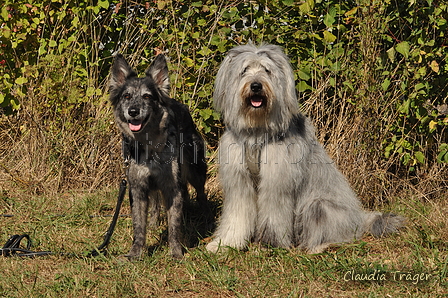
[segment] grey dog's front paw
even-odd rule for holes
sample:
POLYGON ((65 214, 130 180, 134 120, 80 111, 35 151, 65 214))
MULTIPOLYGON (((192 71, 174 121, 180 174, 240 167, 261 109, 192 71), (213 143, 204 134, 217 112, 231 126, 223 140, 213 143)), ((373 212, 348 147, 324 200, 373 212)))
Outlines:
POLYGON ((221 245, 221 241, 218 239, 216 239, 206 245, 206 248, 208 251, 213 253, 224 252, 228 250, 228 248, 227 246, 223 246, 221 245))

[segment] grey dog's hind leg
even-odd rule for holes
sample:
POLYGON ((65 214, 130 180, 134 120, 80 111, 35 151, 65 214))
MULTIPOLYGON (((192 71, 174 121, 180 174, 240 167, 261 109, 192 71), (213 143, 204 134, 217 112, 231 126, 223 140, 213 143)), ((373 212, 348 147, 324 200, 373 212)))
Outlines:
POLYGON ((395 214, 389 213, 384 213, 376 214, 372 212, 369 216, 370 218, 370 223, 367 224, 371 226, 369 230, 372 235, 376 237, 381 237, 386 236, 389 234, 398 232, 399 228, 405 227, 406 219, 403 217, 395 214))

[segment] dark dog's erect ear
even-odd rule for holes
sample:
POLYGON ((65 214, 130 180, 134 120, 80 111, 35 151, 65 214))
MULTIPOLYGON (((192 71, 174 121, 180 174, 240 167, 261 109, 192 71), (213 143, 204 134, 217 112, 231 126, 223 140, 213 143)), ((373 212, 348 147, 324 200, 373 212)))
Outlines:
POLYGON ((165 56, 163 54, 159 54, 152 63, 146 71, 146 75, 152 77, 152 78, 158 87, 164 94, 165 96, 169 96, 170 83, 169 82, 168 68, 165 56))
POLYGON ((112 90, 118 89, 119 88, 123 86, 127 78, 134 76, 136 76, 136 74, 121 54, 117 54, 114 60, 113 67, 112 65, 111 75, 110 86, 112 90))

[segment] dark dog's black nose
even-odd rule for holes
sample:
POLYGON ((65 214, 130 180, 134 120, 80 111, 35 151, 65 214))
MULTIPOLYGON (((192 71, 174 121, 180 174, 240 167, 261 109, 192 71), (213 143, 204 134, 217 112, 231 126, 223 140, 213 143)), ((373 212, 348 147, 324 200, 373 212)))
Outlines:
POLYGON ((253 84, 252 82, 250 86, 251 90, 251 91, 255 92, 259 92, 262 88, 262 84, 258 82, 253 82, 253 84))
POLYGON ((128 111, 129 116, 134 117, 138 116, 140 112, 138 108, 129 108, 128 111))

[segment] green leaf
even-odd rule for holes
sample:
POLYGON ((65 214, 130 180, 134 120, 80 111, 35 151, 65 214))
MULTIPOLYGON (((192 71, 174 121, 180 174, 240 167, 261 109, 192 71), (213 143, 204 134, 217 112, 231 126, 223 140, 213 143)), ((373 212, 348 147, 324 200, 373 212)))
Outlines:
POLYGON ((347 16, 351 16, 356 14, 358 9, 358 7, 355 7, 345 13, 344 15, 347 16))
POLYGON ((414 87, 416 91, 418 91, 424 88, 425 88, 425 84, 421 83, 418 84, 414 86, 416 87, 414 87))
POLYGON ((72 25, 73 27, 77 27, 79 23, 79 17, 77 16, 75 16, 72 21, 72 25))
POLYGON ((351 82, 349 81, 345 81, 344 80, 343 85, 348 87, 349 89, 350 87, 350 90, 354 91, 354 88, 351 82))
POLYGON ((307 90, 312 90, 312 87, 308 85, 305 81, 300 81, 297 86, 298 91, 301 92, 305 92, 307 90))
POLYGON ((108 0, 99 0, 98 3, 99 6, 105 9, 108 9, 110 5, 108 0))
POLYGON ((93 87, 88 87, 86 91, 86 96, 89 97, 93 96, 95 93, 95 88, 93 87))
POLYGON ((416 151, 414 155, 418 162, 422 164, 426 163, 425 162, 425 157, 423 153, 419 151, 416 151))
POLYGON ((301 4, 299 7, 300 11, 305 14, 309 13, 314 7, 315 3, 314 0, 306 0, 305 3, 301 4))
POLYGON ((427 70, 426 66, 422 66, 424 67, 420 67, 417 71, 416 75, 415 76, 416 80, 418 78, 424 77, 426 75, 427 71, 427 70))
POLYGON ((323 37, 326 42, 329 43, 334 43, 332 42, 336 41, 337 37, 330 32, 325 30, 323 33, 323 37))
POLYGON ((439 63, 438 65, 437 61, 433 60, 430 64, 430 68, 435 72, 438 74, 440 70, 439 63))
POLYGON ((395 46, 396 51, 403 55, 406 59, 407 58, 409 57, 410 47, 409 43, 406 41, 402 41, 404 42, 401 42, 395 46))
POLYGON ((388 50, 386 52, 390 61, 393 62, 394 62, 395 58, 395 50, 393 46, 392 48, 391 48, 388 50))
POLYGON ((391 152, 393 151, 395 147, 394 143, 391 143, 386 146, 384 154, 386 158, 389 158, 391 156, 391 152))
POLYGON ((38 53, 40 56, 46 53, 46 51, 47 41, 45 39, 41 39, 40 44, 38 51, 38 53))
POLYGON ((203 120, 207 120, 212 116, 213 112, 211 109, 203 109, 199 111, 199 113, 203 120))
POLYGON ((203 46, 199 52, 198 50, 198 53, 204 56, 207 56, 211 53, 213 52, 206 46, 203 46))
POLYGON ((160 0, 158 1, 157 2, 157 7, 159 10, 163 10, 165 7, 167 3, 167 1, 164 1, 160 0))
POLYGON ((6 21, 10 18, 8 18, 9 13, 10 13, 8 9, 10 8, 6 5, 2 5, 1 14, 2 19, 5 21, 6 21))
POLYGON ((12 108, 15 110, 16 110, 20 109, 20 105, 17 101, 16 99, 11 99, 10 103, 12 108))
POLYGON ((405 166, 406 165, 409 163, 410 159, 410 155, 409 153, 405 153, 402 157, 402 162, 405 166))
POLYGON ((302 69, 304 70, 300 69, 298 71, 298 77, 303 80, 308 81, 310 78, 311 80, 311 75, 308 70, 302 69))
POLYGON ((9 39, 11 35, 11 30, 7 27, 9 26, 4 25, 4 26, 1 31, 1 35, 2 34, 4 38, 9 39))
POLYGON ((387 91, 387 90, 389 87, 391 83, 391 82, 389 78, 386 78, 381 85, 381 86, 383 90, 383 91, 387 91))
POLYGON ((444 143, 442 143, 439 147, 440 152, 439 153, 437 157, 437 162, 441 163, 445 162, 448 163, 448 144, 444 143))
POLYGON ((194 64, 194 60, 188 57, 186 57, 183 59, 186 64, 188 67, 192 67, 194 64))
POLYGON ((438 154, 437 158, 437 162, 439 163, 448 162, 448 152, 446 151, 442 151, 438 154))
POLYGON ((411 100, 409 99, 410 98, 406 99, 400 107, 399 110, 402 114, 407 115, 409 114, 410 104, 411 104, 411 100))
POLYGON ((23 77, 19 77, 15 79, 15 83, 19 85, 22 85, 28 82, 27 78, 23 77))
POLYGON ((332 15, 331 16, 328 12, 324 18, 323 23, 328 27, 326 28, 333 27, 331 26, 335 23, 335 19, 332 15))

